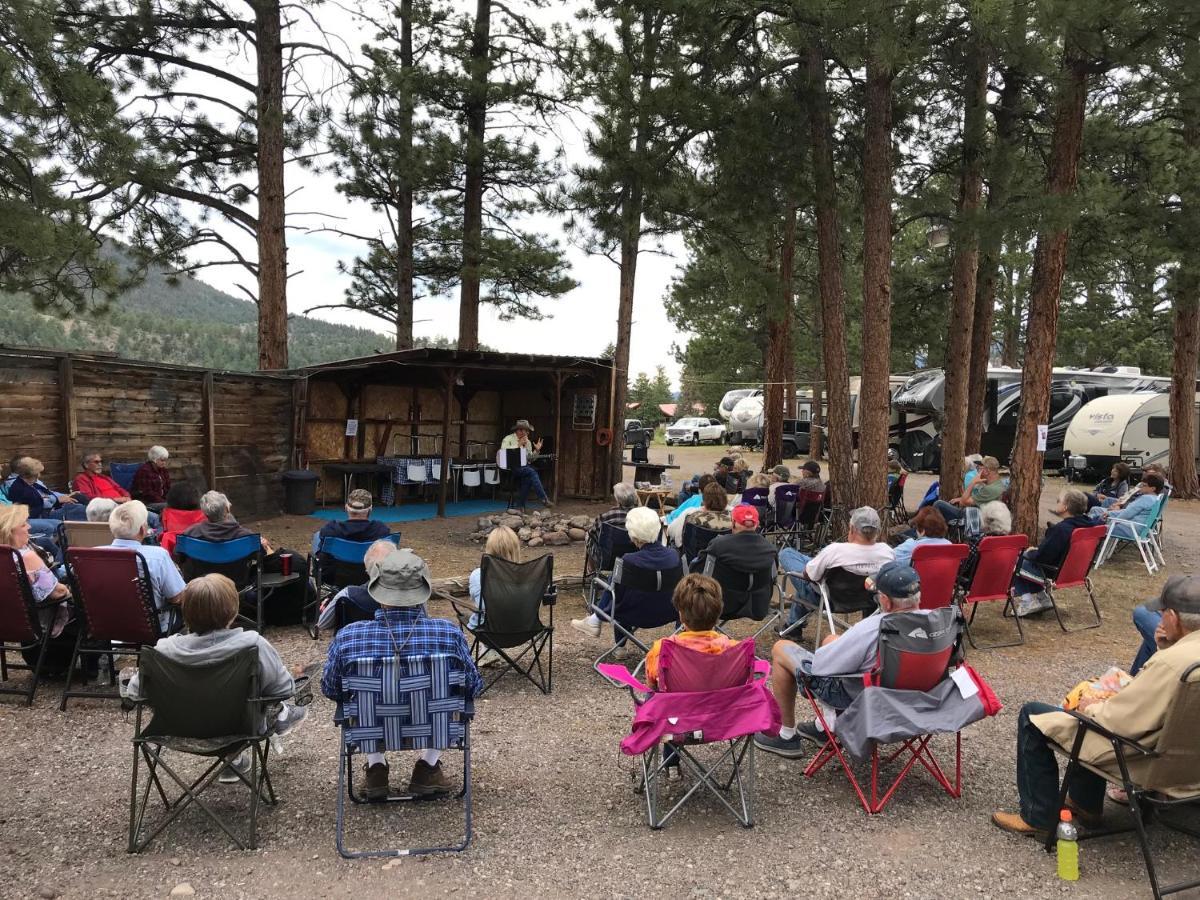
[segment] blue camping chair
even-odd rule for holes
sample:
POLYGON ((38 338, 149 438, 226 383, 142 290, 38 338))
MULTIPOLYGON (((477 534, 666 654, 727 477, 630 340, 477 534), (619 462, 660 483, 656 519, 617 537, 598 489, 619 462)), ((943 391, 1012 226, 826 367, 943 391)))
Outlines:
POLYGON ((114 462, 109 464, 110 476, 119 485, 128 492, 131 491, 135 473, 141 467, 142 463, 124 463, 114 462))
POLYGON ((341 728, 336 834, 337 851, 345 858, 392 857, 464 850, 470 844, 472 803, 470 771, 471 758, 469 725, 474 713, 473 699, 466 696, 467 677, 463 662, 453 655, 435 655, 355 659, 352 674, 344 674, 342 682, 346 695, 336 716, 341 728), (465 830, 461 844, 410 849, 347 850, 345 838, 345 797, 358 804, 366 802, 389 803, 422 799, 411 795, 396 794, 379 801, 369 801, 355 792, 353 780, 354 754, 427 749, 454 749, 463 751, 463 787, 457 796, 464 801, 465 830))
MULTIPOLYGON (((316 626, 316 610, 322 601, 335 594, 342 588, 366 583, 367 577, 364 561, 366 552, 375 541, 357 541, 336 537, 326 537, 321 540, 317 553, 309 559, 309 569, 315 580, 317 590, 315 598, 305 605, 301 622, 307 622, 311 611, 313 619, 312 624, 305 626, 314 640, 318 638, 316 626)), ((398 547, 401 537, 401 532, 395 532, 379 539, 389 541, 398 547)))
POLYGON ((760 524, 758 530, 761 533, 767 530, 769 517, 773 514, 769 503, 769 490, 765 488, 747 488, 742 494, 740 499, 742 504, 753 506, 758 512, 760 524))
POLYGON ((612 573, 616 561, 626 553, 634 552, 636 548, 625 527, 602 521, 595 544, 589 541, 585 551, 584 569, 582 581, 586 603, 593 604, 595 599, 595 578, 612 573))
POLYGON ((596 605, 589 605, 588 610, 613 626, 613 645, 594 661, 594 668, 603 675, 600 666, 629 641, 638 647, 642 655, 642 660, 633 671, 635 675, 643 667, 649 647, 634 635, 634 629, 651 629, 679 625, 678 613, 672 602, 673 591, 687 572, 682 557, 676 566, 662 570, 644 568, 634 565, 627 565, 623 559, 617 559, 610 579, 606 582, 598 577, 595 584, 602 590, 613 592, 612 608, 607 612, 596 605))
POLYGON ((215 542, 183 534, 176 539, 175 555, 184 558, 180 566, 186 580, 214 572, 226 575, 233 581, 239 592, 239 599, 243 606, 254 606, 256 613, 253 620, 239 612, 238 620, 261 632, 263 628, 262 548, 260 535, 252 534, 226 541, 215 542))

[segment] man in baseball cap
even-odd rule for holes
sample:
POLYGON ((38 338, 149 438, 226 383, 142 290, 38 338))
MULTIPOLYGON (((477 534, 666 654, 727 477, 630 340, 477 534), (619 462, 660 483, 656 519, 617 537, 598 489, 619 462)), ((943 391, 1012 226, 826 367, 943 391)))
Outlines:
MULTIPOLYGON (((480 692, 482 681, 473 662, 462 631, 449 621, 430 617, 424 607, 432 592, 431 572, 425 561, 411 550, 397 549, 372 563, 368 571, 368 592, 380 606, 373 620, 352 622, 339 630, 331 642, 321 684, 322 694, 338 703, 335 722, 341 721, 341 704, 348 697, 343 688, 343 679, 357 672, 358 661, 364 659, 390 660, 399 657, 451 656, 466 675, 466 694, 473 698, 480 692)), ((423 750, 414 767, 407 790, 408 794, 429 796, 448 792, 451 786, 440 764, 440 750, 423 750)), ((389 794, 389 769, 383 752, 367 753, 364 793, 368 800, 385 800, 389 794)))
POLYGON ((702 552, 693 571, 704 572, 709 558, 739 572, 751 573, 769 570, 774 578, 775 566, 775 546, 758 533, 759 519, 757 508, 746 504, 738 504, 730 513, 732 524, 730 533, 713 538, 702 552))
POLYGON ((320 552, 323 539, 335 537, 357 542, 372 542, 384 538, 392 532, 386 523, 371 519, 373 500, 371 493, 363 489, 354 489, 348 494, 345 505, 347 519, 340 521, 332 521, 327 523, 312 536, 312 552, 320 559, 323 572, 332 572, 333 560, 327 553, 320 552))
POLYGON ((802 669, 809 677, 809 687, 822 706, 826 722, 832 725, 837 712, 848 707, 862 687, 861 673, 871 670, 877 660, 880 629, 887 615, 894 612, 928 614, 929 610, 920 610, 920 581, 918 573, 907 565, 889 561, 871 577, 864 578, 865 585, 877 593, 880 610, 856 623, 840 635, 829 634, 814 654, 789 640, 776 641, 772 649, 771 688, 781 710, 783 723, 778 736, 760 733, 755 738, 756 747, 787 758, 797 758, 806 755, 805 739, 822 745, 826 739, 818 721, 796 723, 795 705, 798 692, 798 674, 802 669))

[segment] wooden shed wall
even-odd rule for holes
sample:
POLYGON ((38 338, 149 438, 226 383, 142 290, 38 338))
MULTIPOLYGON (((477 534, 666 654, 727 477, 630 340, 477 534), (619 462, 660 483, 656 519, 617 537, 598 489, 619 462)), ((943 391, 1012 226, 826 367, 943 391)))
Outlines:
POLYGON ((79 455, 97 449, 109 462, 143 461, 149 445, 162 444, 171 452, 169 467, 173 478, 190 480, 207 490, 206 439, 211 427, 216 489, 225 492, 244 515, 273 515, 283 507, 281 473, 290 466, 294 396, 290 379, 221 374, 211 375, 211 404, 207 399, 205 371, 134 365, 118 360, 0 353, 0 442, 5 460, 16 454, 37 456, 46 467, 45 479, 53 486, 62 486, 79 471, 79 455))

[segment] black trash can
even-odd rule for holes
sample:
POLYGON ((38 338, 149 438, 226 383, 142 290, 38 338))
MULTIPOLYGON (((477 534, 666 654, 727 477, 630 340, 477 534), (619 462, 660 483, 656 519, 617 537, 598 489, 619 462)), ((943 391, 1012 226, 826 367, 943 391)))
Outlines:
POLYGON ((307 470, 290 470, 283 473, 286 513, 293 515, 310 515, 316 510, 316 493, 319 477, 317 473, 307 470))

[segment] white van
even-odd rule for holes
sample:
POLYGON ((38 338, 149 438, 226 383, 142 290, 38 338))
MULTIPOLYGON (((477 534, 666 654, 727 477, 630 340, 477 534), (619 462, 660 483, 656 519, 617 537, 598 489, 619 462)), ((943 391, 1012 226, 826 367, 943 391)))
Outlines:
MULTIPOLYGON (((1136 471, 1151 463, 1167 464, 1169 456, 1169 394, 1156 392, 1140 392, 1097 398, 1084 405, 1071 420, 1064 438, 1064 473, 1067 477, 1095 479, 1106 477, 1114 462, 1123 461, 1136 471)), ((1195 427, 1200 438, 1200 394, 1197 394, 1195 427)))

